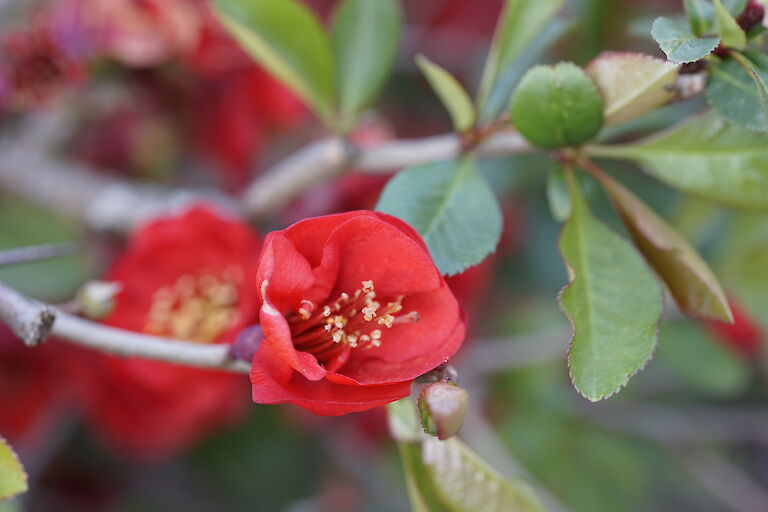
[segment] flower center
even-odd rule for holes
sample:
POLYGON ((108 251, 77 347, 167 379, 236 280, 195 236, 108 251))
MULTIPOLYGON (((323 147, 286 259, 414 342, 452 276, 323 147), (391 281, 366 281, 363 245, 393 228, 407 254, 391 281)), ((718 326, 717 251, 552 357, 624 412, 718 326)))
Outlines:
POLYGON ((243 279, 241 270, 237 267, 230 267, 219 273, 207 272, 195 275, 189 274, 183 275, 173 284, 158 289, 153 295, 144 332, 155 335, 172 337, 181 340, 202 343, 210 343, 239 321, 240 313, 238 307, 238 285, 243 279))
POLYGON ((415 310, 402 315, 404 295, 399 296, 393 301, 386 302, 378 300, 373 281, 363 281, 361 288, 351 294, 343 293, 335 300, 326 304, 321 308, 317 308, 315 304, 307 300, 302 301, 297 314, 289 318, 294 345, 297 349, 312 353, 320 362, 332 360, 348 349, 371 349, 382 345, 382 329, 387 329, 398 323, 418 321, 419 315, 415 310))

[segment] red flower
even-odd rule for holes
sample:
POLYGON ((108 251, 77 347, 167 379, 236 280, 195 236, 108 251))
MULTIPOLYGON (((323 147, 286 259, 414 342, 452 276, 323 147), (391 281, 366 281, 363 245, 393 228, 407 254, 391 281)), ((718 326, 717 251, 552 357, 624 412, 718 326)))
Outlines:
MULTIPOLYGON (((248 227, 239 221, 222 218, 204 208, 196 208, 181 216, 156 221, 146 226, 134 235, 127 250, 112 268, 107 278, 121 284, 114 310, 104 321, 111 326, 199 343, 232 343, 243 327, 255 323, 258 305, 255 272, 258 241, 248 227)), ((127 452, 143 457, 160 457, 181 449, 212 429, 236 419, 247 405, 246 380, 238 375, 138 359, 126 359, 98 354, 92 369, 95 379, 87 388, 89 418, 105 437, 127 452)))
POLYGON ((54 341, 49 341, 40 347, 28 348, 4 324, 0 324, 0 436, 5 437, 19 449, 40 447, 40 441, 54 426, 55 419, 64 409, 72 394, 72 375, 68 347, 61 347, 54 341))
POLYGON ((396 218, 375 212, 358 211, 304 220, 267 236, 260 260, 257 276, 262 301, 260 320, 264 338, 253 359, 251 375, 254 402, 265 404, 290 402, 322 415, 339 415, 380 406, 408 395, 412 380, 447 360, 459 348, 464 336, 465 326, 457 301, 435 267, 422 240, 412 228, 396 218))
POLYGON ((729 297, 729 302, 734 320, 732 324, 716 321, 711 321, 707 322, 711 333, 725 346, 731 350, 749 359, 756 357, 759 353, 763 344, 763 333, 760 328, 733 297, 729 297))

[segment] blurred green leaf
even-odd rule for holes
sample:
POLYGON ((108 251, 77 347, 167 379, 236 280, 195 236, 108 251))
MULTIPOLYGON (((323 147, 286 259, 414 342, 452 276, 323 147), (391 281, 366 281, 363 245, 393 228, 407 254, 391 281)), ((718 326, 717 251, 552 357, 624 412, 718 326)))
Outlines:
POLYGON ((339 4, 335 13, 332 28, 332 40, 337 66, 337 79, 339 86, 341 114, 352 115, 364 107, 378 94, 390 73, 398 51, 402 16, 399 0, 345 0, 339 4))
POLYGON ((603 124, 603 103, 595 84, 579 67, 571 63, 564 62, 553 66, 537 66, 528 71, 521 81, 512 98, 510 112, 513 124, 532 144, 544 148, 552 149, 579 145, 594 138, 603 124))
POLYGON ((587 149, 591 155, 632 160, 642 164, 649 173, 669 185, 686 192, 731 206, 768 212, 768 135, 747 130, 727 123, 711 112, 704 115, 690 119, 662 133, 633 144, 609 146, 595 146, 587 149))
POLYGON ((710 54, 719 44, 719 38, 713 37, 700 38, 695 35, 687 25, 665 17, 659 17, 654 21, 651 34, 671 62, 683 63, 696 61, 710 54))
POLYGON ((499 114, 500 110, 493 115, 487 115, 485 105, 493 90, 496 86, 499 78, 515 61, 547 23, 563 5, 564 0, 507 0, 496 29, 489 53, 486 61, 478 96, 478 104, 483 114, 483 119, 487 121, 499 114))
POLYGON ((569 183, 573 205, 572 213, 561 234, 560 249, 568 269, 570 283, 562 290, 559 298, 562 309, 568 315, 574 330, 569 353, 569 363, 571 378, 577 390, 588 399, 596 401, 610 396, 626 385, 631 376, 644 367, 651 358, 657 342, 657 328, 662 312, 661 289, 643 259, 630 244, 611 231, 594 216, 582 197, 575 178, 571 176, 569 183))
POLYGON ((604 113, 606 125, 622 123, 633 120, 670 101, 676 96, 674 86, 677 80, 678 65, 635 52, 607 52, 600 55, 584 69, 598 87, 605 105, 604 113))
POLYGON ((547 180, 546 191, 549 207, 553 218, 558 222, 565 222, 571 214, 571 199, 562 166, 557 166, 549 172, 547 180))
POLYGON ((690 243, 686 240, 665 221, 629 190, 606 174, 601 173, 596 175, 610 198, 632 237, 638 249, 643 253, 647 260, 665 282, 682 311, 696 317, 705 317, 723 321, 732 321, 732 315, 724 292, 713 272, 690 243))
POLYGON ((689 24, 696 36, 701 36, 711 31, 714 19, 714 7, 708 0, 684 0, 684 5, 689 24))
POLYGON ((492 191, 471 160, 466 158, 406 168, 390 180, 381 195, 376 209, 400 218, 416 229, 423 237, 438 268, 443 274, 453 275, 479 263, 495 250, 501 235, 502 217, 499 205, 492 191))
POLYGON ((435 492, 442 502, 446 504, 449 510, 457 512, 534 512, 544 510, 528 485, 519 479, 508 479, 503 477, 485 463, 459 439, 453 438, 443 441, 428 437, 422 444, 422 461, 431 479, 435 492))
POLYGON ((720 0, 714 0, 715 14, 715 19, 717 23, 719 33, 723 45, 728 48, 742 49, 746 46, 747 42, 746 34, 739 25, 734 17, 723 4, 720 0))
POLYGON ((221 22, 252 57, 311 106, 322 119, 329 120, 333 114, 336 98, 335 67, 329 38, 313 13, 305 6, 295 0, 214 0, 214 9, 221 22))
POLYGON ((396 441, 403 441, 414 442, 420 440, 423 436, 423 434, 418 417, 416 413, 416 406, 410 398, 407 397, 400 400, 387 404, 387 415, 390 434, 396 441))
POLYGON ((455 131, 464 132, 472 128, 476 119, 475 107, 467 93, 460 83, 448 71, 421 55, 417 55, 416 61, 433 89, 450 114, 455 131))
POLYGON ((750 373, 744 362, 731 352, 724 348, 703 329, 692 322, 678 321, 664 324, 660 333, 661 340, 656 361, 668 367, 698 391, 721 398, 729 397, 744 391, 750 380, 750 373))
POLYGON ((768 57, 758 52, 744 52, 743 56, 736 54, 710 65, 710 78, 706 90, 706 97, 709 104, 717 110, 720 115, 732 123, 755 131, 768 131, 768 91, 767 87, 768 75, 768 57))
POLYGON ((1 436, 0 439, 0 501, 28 491, 27 475, 18 458, 13 450, 1 436))
MULTIPOLYGON (((50 243, 69 242, 78 240, 82 235, 78 226, 47 211, 7 197, 1 197, 0 202, 0 250, 50 243)), ((70 255, 49 260, 14 265, 0 269, 0 280, 23 293, 42 300, 57 301, 70 299, 86 276, 82 255, 70 255)))

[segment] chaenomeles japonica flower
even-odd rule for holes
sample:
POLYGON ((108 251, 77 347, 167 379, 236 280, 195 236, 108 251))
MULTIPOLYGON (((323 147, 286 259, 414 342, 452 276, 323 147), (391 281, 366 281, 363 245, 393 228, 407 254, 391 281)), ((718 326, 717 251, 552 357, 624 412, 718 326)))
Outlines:
POLYGON ((396 218, 376 212, 356 211, 304 220, 267 236, 260 256, 256 282, 261 303, 259 317, 263 337, 253 357, 251 375, 253 401, 261 404, 292 403, 321 415, 338 415, 370 409, 408 396, 412 380, 444 362, 457 351, 464 338, 465 323, 456 299, 435 266, 423 241, 411 227, 396 218))
MULTIPOLYGON (((114 298, 114 310, 102 321, 108 325, 152 335, 199 343, 233 343, 241 329, 256 322, 259 307, 256 268, 260 241, 248 225, 240 221, 224 217, 204 207, 195 207, 183 214, 159 219, 140 228, 130 239, 127 247, 108 272, 107 279, 119 285, 120 290, 114 298)), ((84 389, 87 415, 90 423, 101 435, 122 451, 141 458, 155 458, 172 455, 216 428, 233 422, 248 409, 247 380, 241 375, 136 358, 124 358, 103 354, 92 354, 92 358, 87 358, 89 379, 84 389)))

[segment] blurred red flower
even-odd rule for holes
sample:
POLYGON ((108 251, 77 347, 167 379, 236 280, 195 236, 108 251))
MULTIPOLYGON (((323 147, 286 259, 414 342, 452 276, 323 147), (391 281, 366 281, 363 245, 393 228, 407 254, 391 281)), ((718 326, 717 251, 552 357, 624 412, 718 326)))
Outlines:
POLYGON ((266 237, 257 275, 261 299, 260 322, 264 338, 254 356, 251 374, 254 401, 263 404, 290 402, 321 415, 339 415, 380 406, 408 395, 412 380, 444 362, 458 349, 464 337, 465 325, 456 300, 434 265, 422 240, 412 228, 394 217, 374 212, 358 211, 304 220, 266 237))
POLYGON ((41 440, 55 425, 55 420, 73 397, 74 389, 68 347, 61 347, 56 341, 49 341, 39 347, 29 348, 19 339, 4 324, 0 324, 0 436, 4 437, 19 448, 39 446, 41 440))
MULTIPOLYGON (((108 280, 121 284, 121 291, 116 295, 114 311, 103 321, 111 326, 198 343, 231 343, 244 326, 255 323, 258 304, 255 274, 259 242, 248 226, 238 221, 224 218, 203 207, 197 207, 182 215, 152 222, 134 234, 129 245, 108 274, 108 280)), ((176 452, 214 428, 231 422, 239 416, 247 405, 246 380, 238 375, 138 359, 126 359, 97 353, 89 370, 94 375, 86 389, 88 417, 104 437, 126 452, 144 458, 162 457, 176 452)))
POLYGON ((759 326, 733 297, 729 297, 729 302, 734 320, 732 324, 716 321, 708 321, 707 324, 711 333, 725 346, 731 350, 749 359, 756 357, 762 349, 764 336, 762 330, 759 326))

